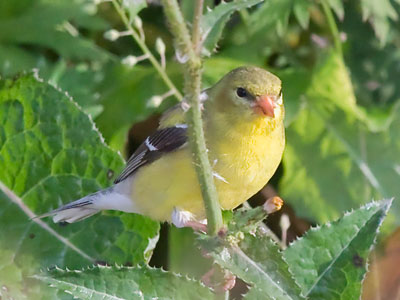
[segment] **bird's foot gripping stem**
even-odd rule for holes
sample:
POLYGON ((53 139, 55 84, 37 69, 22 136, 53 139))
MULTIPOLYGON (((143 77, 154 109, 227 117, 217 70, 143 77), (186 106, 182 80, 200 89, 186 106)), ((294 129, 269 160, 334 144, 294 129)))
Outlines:
POLYGON ((189 227, 193 229, 194 231, 198 231, 207 232, 207 224, 206 220, 201 221, 201 222, 196 220, 194 216, 191 212, 183 210, 180 209, 175 207, 173 211, 171 216, 172 222, 177 228, 189 227))

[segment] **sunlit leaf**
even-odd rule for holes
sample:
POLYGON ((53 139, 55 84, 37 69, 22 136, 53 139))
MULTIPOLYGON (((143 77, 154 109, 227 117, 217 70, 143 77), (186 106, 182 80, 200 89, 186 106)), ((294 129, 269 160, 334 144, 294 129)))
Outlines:
POLYGON ((220 38, 224 27, 226 23, 229 19, 233 12, 237 10, 253 6, 263 1, 261 0, 241 0, 227 3, 228 2, 223 2, 214 8, 209 11, 203 16, 201 25, 203 45, 203 54, 210 55, 216 46, 218 41, 220 38))
POLYGON ((25 278, 40 268, 56 265, 78 268, 96 263, 134 263, 148 260, 158 238, 159 224, 143 217, 124 213, 120 218, 117 214, 96 215, 81 222, 64 226, 54 224, 50 218, 43 221, 29 219, 36 214, 44 213, 66 203, 110 185, 116 173, 120 171, 123 165, 122 159, 105 144, 93 123, 66 94, 29 74, 14 80, 0 81, 0 181, 2 188, 8 195, 0 194, 0 250, 2 257, 0 267, 0 278, 10 278, 11 282, 18 283, 19 287, 10 290, 16 293, 21 292, 28 294, 36 293, 38 288, 25 278))
POLYGON ((215 299, 211 291, 199 282, 159 269, 155 269, 144 266, 130 267, 105 267, 99 266, 78 271, 73 271, 57 269, 51 270, 47 274, 35 275, 34 278, 41 280, 60 290, 66 291, 75 297, 82 299, 90 299, 94 300, 99 299, 113 300, 122 299, 128 300, 133 299, 215 299))
POLYGON ((236 211, 228 226, 229 229, 224 238, 204 236, 199 236, 199 243, 211 256, 217 264, 230 271, 241 279, 255 287, 264 294, 264 299, 304 299, 300 294, 300 289, 290 273, 287 265, 277 244, 270 239, 258 226, 261 220, 266 217, 266 213, 261 207, 254 209, 236 211), (241 232, 238 228, 242 228, 241 232))
POLYGON ((394 21, 398 20, 398 15, 396 11, 389 0, 382 0, 378 1, 370 0, 361 0, 361 4, 363 19, 371 22, 377 36, 380 40, 382 45, 386 43, 387 37, 389 31, 390 25, 390 20, 394 21))
POLYGON ((301 25, 303 29, 307 29, 309 25, 310 14, 309 11, 310 7, 314 4, 310 1, 306 0, 295 0, 293 6, 293 12, 297 19, 300 25, 301 25))
POLYGON ((344 16, 343 0, 327 0, 327 2, 336 14, 340 20, 343 20, 344 16))
POLYGON ((292 11, 293 5, 294 0, 272 0, 268 1, 264 1, 261 7, 251 14, 249 22, 249 27, 253 33, 262 30, 267 30, 268 28, 275 29, 280 36, 282 36, 286 29, 288 24, 289 17, 292 11))
MULTIPOLYGON (((389 126, 386 131, 374 132, 370 129, 379 129, 376 122, 372 122, 370 117, 357 106, 348 75, 343 65, 335 58, 330 57, 324 61, 324 65, 317 67, 310 85, 304 105, 295 119, 286 130, 287 138, 287 144, 283 160, 285 172, 280 185, 282 195, 295 206, 296 212, 313 220, 324 222, 339 216, 342 211, 348 210, 368 201, 372 198, 383 198, 398 197, 400 193, 399 185, 395 183, 400 177, 396 166, 400 165, 400 161, 398 156, 399 146, 396 141, 399 137, 400 120, 394 110, 391 120, 384 126, 389 126)), ((394 211, 400 209, 396 202, 394 206, 394 211)))
POLYGON ((297 240, 284 251, 284 256, 301 287, 303 295, 312 299, 360 299, 361 285, 366 272, 366 264, 371 247, 374 243, 380 226, 390 207, 391 201, 386 200, 378 202, 372 202, 356 210, 346 214, 340 219, 334 222, 326 224, 320 227, 314 228, 307 232, 305 236, 297 240))
MULTIPOLYGON (((21 11, 12 16, 0 19, 0 44, 7 47, 12 46, 21 46, 33 45, 37 47, 44 47, 50 49, 63 56, 74 59, 105 60, 109 58, 109 54, 94 43, 80 34, 79 27, 75 27, 72 23, 86 27, 93 27, 99 29, 105 29, 105 22, 96 16, 91 15, 85 10, 85 6, 75 1, 32 1, 21 11)), ((5 57, 11 65, 15 62, 6 56, 13 53, 6 53, 5 57)))

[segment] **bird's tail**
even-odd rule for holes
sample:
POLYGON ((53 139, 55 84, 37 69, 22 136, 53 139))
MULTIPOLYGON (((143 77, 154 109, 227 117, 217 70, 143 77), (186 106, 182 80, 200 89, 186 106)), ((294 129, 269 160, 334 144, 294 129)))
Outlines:
POLYGON ((64 222, 71 223, 80 221, 93 215, 102 210, 118 210, 128 212, 136 212, 133 206, 133 202, 124 194, 116 191, 115 186, 94 193, 60 207, 54 210, 36 217, 37 218, 42 218, 52 216, 55 223, 60 222, 64 222))

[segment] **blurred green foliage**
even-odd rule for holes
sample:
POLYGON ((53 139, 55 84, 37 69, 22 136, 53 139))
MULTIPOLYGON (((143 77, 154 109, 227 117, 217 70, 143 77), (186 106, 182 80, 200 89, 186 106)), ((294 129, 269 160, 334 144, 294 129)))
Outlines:
MULTIPOLYGON (((323 0, 333 12, 339 36, 335 36, 320 1, 298 0, 266 0, 248 8, 232 0, 209 13, 204 26, 211 29, 205 53, 212 55, 204 61, 203 86, 208 87, 233 68, 248 64, 260 66, 277 74, 282 79, 286 110, 287 146, 283 161, 283 175, 277 179, 277 190, 292 206, 297 214, 319 223, 338 217, 344 210, 355 208, 373 198, 400 197, 400 119, 398 110, 400 94, 400 29, 398 19, 400 8, 399 2, 392 0, 361 0, 357 1, 323 0), (342 53, 333 45, 339 40, 342 53), (241 8, 237 13, 232 8, 241 8), (213 19, 218 14, 223 17, 213 19)), ((149 61, 145 60, 132 66, 126 63, 127 56, 141 57, 143 53, 131 37, 124 36, 112 41, 104 38, 105 32, 114 29, 122 32, 127 31, 111 2, 86 0, 15 0, 0 2, 0 64, 1 88, 5 85, 4 80, 35 68, 41 78, 69 93, 85 112, 91 115, 106 141, 115 150, 124 152, 127 134, 133 124, 167 108, 177 102, 174 97, 168 97, 158 106, 150 101, 151 97, 166 94, 169 90, 149 61)), ((131 14, 131 20, 137 12, 143 23, 145 42, 156 58, 161 58, 155 46, 157 38, 162 38, 166 47, 166 72, 178 89, 182 89, 182 66, 176 58, 172 40, 167 28, 159 1, 126 1, 122 2, 131 14)), ((399 223, 400 206, 395 199, 387 232, 399 223)), ((192 22, 193 0, 181 0, 181 6, 188 23, 192 22)), ((2 181, 18 175, 7 172, 2 168, 2 181)), ((213 8, 221 1, 205 0, 206 7, 213 8)), ((92 174, 97 186, 108 183, 92 174)), ((76 190, 64 196, 71 200, 80 192, 76 190)), ((12 118, 3 108, 0 114, 5 119, 12 118)), ((0 143, 5 141, 4 129, 0 129, 0 143)), ((122 248, 133 249, 133 244, 123 244, 122 248)), ((94 190, 93 186, 84 188, 87 192, 94 190)), ((174 240, 180 240, 179 235, 175 235, 174 240)), ((121 221, 116 221, 121 230, 121 221)))

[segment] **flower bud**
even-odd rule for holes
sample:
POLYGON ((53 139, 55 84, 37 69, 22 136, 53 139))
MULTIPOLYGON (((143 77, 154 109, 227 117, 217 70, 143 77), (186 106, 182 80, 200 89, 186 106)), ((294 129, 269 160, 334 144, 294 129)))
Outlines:
POLYGON ((130 67, 133 67, 138 61, 138 59, 134 56, 130 55, 128 56, 123 59, 122 60, 122 64, 126 65, 130 67))
POLYGON ((138 30, 142 29, 142 25, 143 26, 141 18, 137 16, 135 16, 133 22, 133 26, 134 24, 135 28, 140 29, 138 30))
POLYGON ((164 55, 166 48, 166 47, 163 41, 159 36, 156 40, 155 45, 157 51, 160 55, 164 55))
POLYGON ((104 34, 104 38, 108 40, 113 41, 117 40, 120 36, 120 32, 116 31, 118 30, 113 29, 106 31, 104 34))
POLYGON ((155 108, 160 106, 161 102, 163 101, 163 97, 158 95, 154 95, 156 96, 152 96, 149 101, 148 104, 151 107, 155 107, 155 108))

